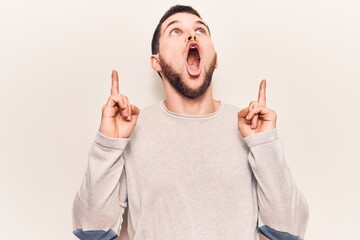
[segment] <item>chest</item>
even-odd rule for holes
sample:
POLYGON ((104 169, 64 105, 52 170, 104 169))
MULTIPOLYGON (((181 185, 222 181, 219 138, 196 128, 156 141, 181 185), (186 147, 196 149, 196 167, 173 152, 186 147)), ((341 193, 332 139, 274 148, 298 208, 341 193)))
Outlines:
POLYGON ((210 126, 199 123, 196 124, 183 126, 179 125, 175 126, 169 126, 163 129, 160 126, 156 129, 142 129, 141 134, 137 134, 132 140, 124 154, 127 178, 130 184, 137 184, 147 191, 153 191, 161 194, 164 193, 168 194, 174 191, 185 191, 191 194, 196 194, 200 192, 205 192, 210 193, 222 189, 236 189, 236 191, 240 191, 239 185, 247 186, 251 185, 252 175, 248 162, 248 150, 235 128, 210 126))

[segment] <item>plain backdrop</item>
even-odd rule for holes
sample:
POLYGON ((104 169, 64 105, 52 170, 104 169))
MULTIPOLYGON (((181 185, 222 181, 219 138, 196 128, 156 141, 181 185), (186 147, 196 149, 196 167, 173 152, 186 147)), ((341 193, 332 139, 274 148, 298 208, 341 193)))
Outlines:
POLYGON ((358 238, 360 187, 359 141, 360 21, 360 1, 356 0, 287 0, 187 1, 179 2, 154 0, 150 1, 38 0, 0 0, 0 165, 0 225, 1 239, 16 239, 56 240, 73 239, 71 209, 74 195, 79 186, 86 168, 88 151, 98 129, 102 106, 106 100, 110 91, 112 69, 118 69, 120 78, 120 90, 129 97, 131 102, 141 108, 161 100, 163 96, 161 80, 149 65, 151 36, 159 19, 168 8, 176 3, 189 4, 196 8, 211 28, 213 41, 218 54, 219 66, 214 75, 213 81, 215 98, 242 108, 257 97, 258 85, 264 77, 268 82, 268 106, 278 112, 278 129, 288 163, 298 186, 306 197, 310 210, 310 218, 305 239, 313 240, 322 239, 333 240, 358 238))

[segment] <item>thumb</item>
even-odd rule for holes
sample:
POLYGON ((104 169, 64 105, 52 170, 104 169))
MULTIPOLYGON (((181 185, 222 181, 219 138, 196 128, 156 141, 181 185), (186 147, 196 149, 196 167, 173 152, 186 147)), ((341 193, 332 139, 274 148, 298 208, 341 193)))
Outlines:
POLYGON ((140 111, 140 109, 134 105, 131 105, 131 108, 132 114, 136 116, 139 115, 140 111))
POLYGON ((249 111, 249 108, 248 107, 243 109, 239 112, 238 113, 238 117, 241 118, 246 119, 244 118, 248 115, 249 111))

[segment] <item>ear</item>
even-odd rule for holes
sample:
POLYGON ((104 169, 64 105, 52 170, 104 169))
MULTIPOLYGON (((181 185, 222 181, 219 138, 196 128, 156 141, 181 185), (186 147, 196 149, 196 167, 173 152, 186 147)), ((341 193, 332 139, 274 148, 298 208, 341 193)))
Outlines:
POLYGON ((159 60, 159 55, 157 54, 155 54, 151 56, 150 59, 150 63, 152 67, 155 71, 160 72, 161 70, 161 68, 159 60))

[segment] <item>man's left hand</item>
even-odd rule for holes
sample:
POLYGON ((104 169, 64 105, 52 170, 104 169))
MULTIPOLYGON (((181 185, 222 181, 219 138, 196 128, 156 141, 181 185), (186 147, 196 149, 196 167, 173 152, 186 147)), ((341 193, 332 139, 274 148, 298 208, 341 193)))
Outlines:
POLYGON ((238 114, 238 128, 241 134, 244 138, 254 134, 272 130, 272 129, 276 128, 276 122, 277 116, 276 112, 266 107, 266 81, 262 80, 260 84, 259 92, 257 101, 252 101, 247 108, 242 109, 238 114))

